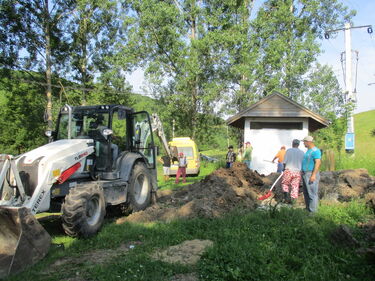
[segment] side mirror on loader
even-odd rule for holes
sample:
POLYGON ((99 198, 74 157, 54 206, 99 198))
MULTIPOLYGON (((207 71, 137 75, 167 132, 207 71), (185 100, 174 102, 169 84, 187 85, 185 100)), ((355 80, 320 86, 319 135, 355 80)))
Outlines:
POLYGON ((51 130, 46 130, 45 132, 45 136, 47 136, 49 138, 54 137, 55 133, 55 131, 51 130))
POLYGON ((108 140, 108 136, 110 135, 113 135, 113 130, 109 129, 104 129, 102 133, 106 140, 107 138, 108 140))

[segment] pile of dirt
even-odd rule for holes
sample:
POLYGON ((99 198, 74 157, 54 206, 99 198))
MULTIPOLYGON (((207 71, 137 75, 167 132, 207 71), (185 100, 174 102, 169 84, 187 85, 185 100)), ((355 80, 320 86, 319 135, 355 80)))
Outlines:
MULTIPOLYGON (((375 177, 370 175, 366 169, 349 169, 351 170, 327 171, 320 172, 319 193, 319 198, 331 202, 348 202, 354 199, 365 199, 367 205, 375 211, 375 177)), ((275 186, 273 193, 274 193, 273 199, 279 203, 283 198, 283 193, 281 187, 281 179, 275 186)), ((265 185, 261 190, 265 191, 264 187, 270 186, 277 178, 281 174, 277 173, 274 173, 262 178, 265 185)), ((299 197, 297 202, 299 206, 304 206, 304 199, 301 185, 299 197)))
POLYGON ((157 203, 144 211, 134 213, 129 216, 121 218, 117 220, 118 224, 125 222, 140 222, 171 221, 180 218, 189 218, 202 217, 209 218, 218 217, 237 207, 243 207, 249 209, 255 209, 258 203, 257 199, 261 192, 260 188, 264 185, 263 179, 258 173, 248 169, 244 163, 235 163, 232 168, 228 169, 221 168, 206 177, 201 181, 174 191, 168 190, 159 190, 157 194, 158 198, 157 203))
POLYGON ((365 198, 366 202, 373 208, 375 209, 375 177, 371 176, 366 169, 353 169, 349 170, 344 170, 329 172, 321 172, 321 177, 319 185, 319 197, 322 199, 328 199, 326 200, 345 202, 350 201, 353 199, 365 198))
MULTIPOLYGON (((274 196, 266 200, 262 201, 256 200, 262 195, 266 193, 278 177, 280 173, 273 173, 267 176, 261 175, 255 171, 249 170, 245 164, 237 162, 229 169, 221 168, 208 175, 201 181, 181 188, 177 190, 158 190, 157 195, 158 199, 156 204, 143 211, 134 213, 126 217, 119 218, 116 222, 119 224, 126 222, 140 222, 145 223, 149 222, 162 221, 168 222, 181 218, 192 218, 199 217, 210 218, 219 217, 237 207, 243 207, 251 210, 257 208, 259 205, 276 204, 284 199, 281 187, 281 180, 278 181, 273 191, 274 196)), ((319 191, 320 199, 338 201, 342 202, 357 198, 366 198, 367 202, 375 204, 375 188, 374 177, 370 176, 366 169, 357 169, 353 170, 346 170, 331 172, 321 172, 321 178, 319 186, 319 191)), ((297 205, 304 206, 304 200, 301 187, 297 205)))

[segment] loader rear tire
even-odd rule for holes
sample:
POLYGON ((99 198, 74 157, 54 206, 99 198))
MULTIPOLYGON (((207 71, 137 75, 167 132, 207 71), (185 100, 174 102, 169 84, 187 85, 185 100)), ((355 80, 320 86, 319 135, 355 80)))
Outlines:
POLYGON ((67 235, 74 237, 81 237, 86 238, 95 235, 101 227, 103 223, 106 211, 105 206, 105 202, 103 190, 101 187, 96 184, 82 184, 70 189, 69 193, 65 198, 65 200, 62 206, 62 225, 67 235))
POLYGON ((150 205, 151 199, 152 183, 150 174, 147 168, 144 163, 139 162, 135 164, 132 171, 129 183, 129 191, 128 195, 130 206, 133 211, 138 211, 146 209, 150 205))

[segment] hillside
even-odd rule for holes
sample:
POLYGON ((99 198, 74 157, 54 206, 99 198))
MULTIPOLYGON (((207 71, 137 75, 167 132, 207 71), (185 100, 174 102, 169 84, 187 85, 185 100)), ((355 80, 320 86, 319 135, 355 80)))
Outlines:
POLYGON ((375 110, 364 112, 354 115, 356 140, 356 154, 359 156, 366 156, 375 158, 375 136, 371 136, 371 131, 375 129, 375 110))

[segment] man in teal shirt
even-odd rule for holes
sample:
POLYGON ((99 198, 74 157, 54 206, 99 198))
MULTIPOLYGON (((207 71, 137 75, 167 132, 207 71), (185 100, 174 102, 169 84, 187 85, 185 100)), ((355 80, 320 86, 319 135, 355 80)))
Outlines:
POLYGON ((318 207, 319 195, 318 195, 320 175, 319 170, 321 163, 321 151, 315 146, 313 136, 306 136, 303 140, 305 147, 308 149, 304 156, 302 163, 302 169, 303 189, 306 207, 308 211, 313 213, 317 211, 318 207))

